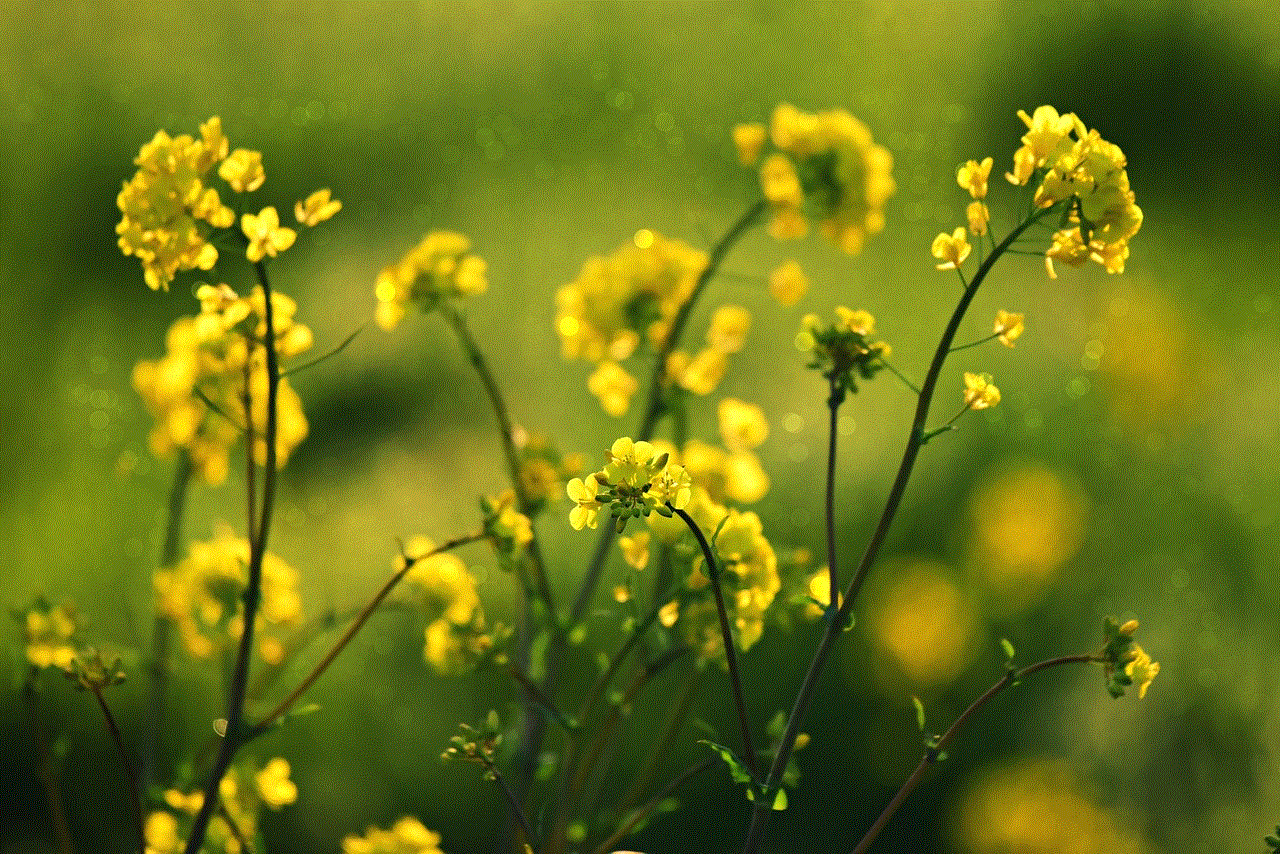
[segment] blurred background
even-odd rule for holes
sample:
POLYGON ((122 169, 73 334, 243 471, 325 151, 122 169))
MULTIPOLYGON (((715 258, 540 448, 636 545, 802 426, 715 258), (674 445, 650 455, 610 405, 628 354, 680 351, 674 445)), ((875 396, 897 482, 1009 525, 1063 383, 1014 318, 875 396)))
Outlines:
MULTIPOLYGON (((698 336, 712 307, 730 301, 753 310, 752 336, 715 396, 695 402, 691 433, 710 437, 719 396, 763 404, 773 429, 760 454, 774 486, 758 508, 775 549, 820 548, 824 389, 790 344, 800 316, 840 304, 872 310, 901 370, 920 378, 958 290, 953 276, 933 271, 930 240, 964 220, 956 165, 993 155, 992 207, 1000 228, 1005 171, 1023 130, 1015 111, 1053 103, 1123 147, 1145 222, 1123 277, 1090 266, 1049 281, 1038 258, 1008 257, 979 294, 963 339, 982 337, 997 307, 1026 313, 1028 329, 1015 350, 980 348, 953 357, 934 414, 949 415, 962 369, 993 372, 1005 399, 926 448, 860 612, 821 683, 791 809, 772 820, 771 851, 847 852, 914 766, 921 750, 909 698, 920 695, 939 730, 1002 674, 1001 636, 1027 661, 1095 648, 1103 614, 1142 619, 1141 641, 1163 668, 1145 699, 1110 700, 1095 669, 1055 671, 1002 697, 982 714, 876 844, 880 852, 1257 852, 1280 819, 1280 712, 1274 664, 1280 654, 1280 445, 1280 298, 1275 210, 1280 198, 1280 29, 1271 3, 1081 1, 1033 3, 6 4, 0 20, 0 424, 0 535, 4 606, 19 610, 39 594, 83 608, 95 639, 126 652, 145 647, 171 463, 146 451, 150 420, 129 382, 134 362, 162 354, 164 329, 195 307, 188 278, 154 294, 115 245, 116 195, 140 146, 159 129, 186 134, 218 114, 233 145, 263 150, 268 180, 256 198, 284 209, 316 187, 331 187, 345 208, 275 264, 275 284, 297 298, 322 353, 372 317, 374 275, 435 227, 463 231, 489 264, 491 288, 469 313, 520 424, 597 465, 610 439, 633 431, 636 415, 610 420, 585 389, 586 364, 563 362, 553 327, 555 290, 644 226, 706 248, 755 196, 755 176, 737 165, 729 134, 734 123, 765 120, 776 103, 851 110, 893 154, 898 185, 883 232, 853 259, 819 239, 780 245, 757 228, 731 254, 689 329, 698 336), (763 278, 784 259, 797 258, 814 284, 798 307, 783 310, 768 297, 763 278)), ((388 573, 398 535, 446 538, 476 526, 475 497, 504 485, 491 417, 480 387, 440 318, 411 316, 394 334, 368 327, 342 355, 296 378, 312 430, 285 472, 271 548, 301 570, 308 611, 361 604, 388 573)), ((447 853, 494 849, 503 805, 473 769, 436 761, 457 724, 508 707, 512 687, 493 674, 445 680, 426 671, 412 618, 380 615, 311 695, 322 709, 249 748, 292 760, 300 802, 262 820, 268 851, 336 852, 344 835, 412 813, 441 834, 447 853)), ((116 757, 91 701, 52 681, 42 698, 45 727, 69 738, 61 785, 80 850, 125 850, 129 836, 116 757)), ((914 399, 887 375, 846 404, 838 485, 845 564, 861 554, 900 455, 914 399)), ((15 679, 0 699, 0 851, 54 850, 20 686, 24 663, 17 624, 0 645, 15 679)), ((641 851, 733 850, 745 829, 747 807, 719 766, 681 789, 686 805, 626 844, 641 851)), ((760 724, 791 701, 816 633, 772 628, 743 661, 760 724)), ((222 711, 219 681, 189 662, 178 677, 177 737, 198 745, 222 711)), ((559 592, 572 591, 589 542, 571 537, 561 508, 539 522, 559 592)), ((185 533, 195 539, 243 516, 235 475, 224 488, 194 488, 185 533)), ((491 614, 510 616, 510 582, 479 546, 467 552, 491 614)), ((695 714, 734 741, 726 682, 709 673, 695 714)), ((112 692, 128 742, 137 743, 145 715, 141 678, 112 692)), ((635 719, 660 716, 680 687, 675 677, 644 697, 635 719)), ((670 774, 702 755, 691 727, 670 774)), ((617 759, 624 770, 645 754, 634 737, 617 759)), ((611 643, 605 611, 590 642, 611 643)))

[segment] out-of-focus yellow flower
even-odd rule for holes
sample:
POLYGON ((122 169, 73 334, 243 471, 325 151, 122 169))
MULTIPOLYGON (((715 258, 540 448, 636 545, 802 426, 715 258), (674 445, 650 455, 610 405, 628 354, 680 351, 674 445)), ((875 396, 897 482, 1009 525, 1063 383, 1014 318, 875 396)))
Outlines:
POLYGON ((310 194, 305 201, 299 201, 295 203, 295 218, 300 224, 311 227, 329 219, 342 209, 341 201, 331 198, 331 191, 325 187, 310 194))
POLYGON ((241 229, 250 242, 245 253, 249 261, 256 263, 265 256, 276 257, 279 253, 288 249, 295 242, 297 234, 294 230, 280 226, 278 213, 274 207, 268 206, 257 215, 245 214, 241 216, 241 229))
POLYGON ((76 638, 81 622, 80 614, 73 606, 66 604, 53 606, 42 600, 38 600, 26 610, 21 619, 24 638, 26 659, 34 668, 55 667, 67 671, 76 657, 76 638))
POLYGON ((566 487, 567 496, 577 505, 570 511, 570 524, 576 530, 580 530, 584 527, 597 528, 599 510, 602 505, 597 499, 599 485, 597 480, 592 476, 585 479, 575 478, 569 481, 566 487))
MULTIPOLYGON (((816 619, 822 615, 826 606, 830 605, 830 576, 829 567, 824 566, 809 577, 805 587, 807 595, 817 602, 806 602, 804 606, 804 615, 810 619, 816 619)), ((841 596, 838 603, 843 601, 841 596)))
POLYGON ((265 173, 263 168, 261 152, 239 148, 232 152, 220 165, 218 171, 219 176, 231 186, 233 190, 239 193, 256 191, 265 181, 265 173))
POLYGON ((967 240, 966 229, 958 226, 951 234, 941 233, 934 239, 931 249, 931 255, 940 261, 935 267, 940 271, 956 269, 966 260, 971 251, 971 247, 967 240))
POLYGON ((992 157, 987 157, 980 163, 973 160, 968 161, 957 170, 957 182, 959 186, 969 192, 973 199, 980 200, 986 198, 988 187, 988 180, 993 163, 992 157))
POLYGON ((769 277, 769 291, 782 306, 789 307, 796 305, 809 289, 809 281, 799 264, 793 260, 788 260, 772 271, 769 277))
POLYGON ((588 390, 599 399, 602 409, 612 417, 619 417, 625 414, 629 407, 630 400, 638 388, 638 381, 616 362, 607 361, 601 363, 588 378, 588 390))
POLYGON ((342 842, 343 854, 442 854, 439 846, 441 839, 439 834, 426 829, 417 818, 406 817, 399 819, 389 830, 383 830, 371 825, 363 836, 349 835, 342 842))
POLYGON ((872 597, 867 620, 868 630, 876 644, 893 666, 915 686, 931 686, 951 683, 972 661, 978 648, 975 638, 977 630, 972 607, 944 568, 930 561, 906 565, 872 597))
POLYGON ((159 810, 148 814, 144 826, 144 834, 147 845, 146 854, 176 854, 184 847, 184 841, 178 835, 178 825, 177 820, 170 812, 159 810))
POLYGON ((712 317, 706 336, 708 345, 724 353, 737 353, 743 348, 751 323, 751 316, 748 310, 739 305, 725 305, 717 308, 712 317))
POLYGON ((377 323, 384 329, 393 329, 405 315, 407 304, 417 303, 423 311, 432 311, 441 300, 484 294, 488 287, 486 261, 470 252, 470 240, 461 234, 445 231, 434 231, 429 233, 399 261, 381 270, 375 281, 375 295, 378 301, 375 317, 377 323))
POLYGON ((965 406, 970 409, 979 410, 993 407, 999 403, 1001 398, 1000 391, 994 384, 990 375, 965 372, 964 377, 964 391, 963 398, 965 406))
POLYGON ((1012 313, 1001 309, 997 311, 993 327, 993 333, 1001 344, 1010 348, 1014 347, 1013 342, 1020 337, 1024 330, 1024 315, 1020 313, 1012 313))
POLYGON ((769 427, 763 411, 759 406, 733 398, 723 398, 717 406, 718 429, 727 450, 734 451, 753 450, 763 443, 769 435, 769 427))
POLYGON ((1161 668, 1158 663, 1153 661, 1147 653, 1138 645, 1134 644, 1131 651, 1133 658, 1125 665, 1125 674, 1132 679, 1134 684, 1138 689, 1140 699, 1145 697, 1148 688, 1161 668))
MULTIPOLYGON (((740 650, 746 652, 763 634, 765 614, 781 587, 775 551, 763 534, 761 521, 755 512, 741 512, 703 503, 690 513, 704 529, 715 518, 711 531, 724 519, 714 547, 726 571, 737 577, 737 589, 726 601, 740 650)), ((702 659, 723 661, 724 652, 715 606, 708 595, 700 600, 688 603, 680 615, 687 641, 702 659)), ((705 590, 706 579, 703 571, 698 571, 690 578, 690 588, 705 590)))
POLYGON ((868 336, 874 333, 875 319, 867 310, 851 310, 844 306, 836 306, 835 311, 837 318, 836 328, 855 333, 862 336, 868 336))
POLYGON ((665 628, 671 628, 678 621, 680 613, 679 601, 674 600, 665 604, 659 609, 658 620, 665 628))
POLYGON ((619 544, 625 560, 629 565, 638 570, 644 569, 648 564, 650 557, 650 546, 651 534, 645 531, 637 533, 633 536, 624 536, 619 538, 619 544))
POLYGON ((683 368, 677 375, 677 381, 681 387, 699 396, 705 396, 713 392, 727 371, 728 362, 726 352, 714 347, 706 347, 699 351, 683 368))
POLYGON ((427 620, 424 636, 424 660, 438 672, 447 675, 465 672, 494 648, 495 636, 487 628, 475 577, 457 556, 447 552, 433 553, 436 545, 427 537, 415 536, 405 543, 402 556, 397 558, 396 566, 402 569, 406 560, 414 561, 405 576, 409 598, 421 609, 427 620))
POLYGON ((257 788, 264 802, 273 810, 278 810, 284 806, 292 804, 297 800, 297 786, 290 778, 291 769, 288 761, 280 757, 276 757, 267 762, 255 776, 257 788))
POLYGON ((738 153, 740 163, 745 167, 749 167, 755 164, 759 158, 767 137, 766 130, 763 124, 757 123, 750 123, 735 126, 732 132, 733 140, 738 153))
POLYGON ((983 201, 973 201, 966 207, 966 215, 969 231, 975 235, 983 235, 987 233, 988 226, 990 219, 990 211, 983 201))

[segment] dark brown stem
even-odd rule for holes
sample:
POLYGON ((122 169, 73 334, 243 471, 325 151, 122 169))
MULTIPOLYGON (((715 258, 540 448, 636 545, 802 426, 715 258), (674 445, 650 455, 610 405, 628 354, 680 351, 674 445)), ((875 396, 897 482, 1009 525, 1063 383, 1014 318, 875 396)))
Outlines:
POLYGON ((839 606, 839 592, 835 535, 835 516, 834 505, 837 444, 838 410, 845 397, 845 390, 840 386, 838 376, 833 372, 829 378, 830 391, 828 400, 829 416, 829 438, 826 480, 825 507, 825 522, 829 584, 829 608, 833 610, 839 606))
POLYGON ((1036 672, 1071 663, 1088 663, 1096 660, 1092 654, 1081 654, 1042 661, 1019 670, 1008 673, 971 704, 925 754, 915 769, 867 832, 854 850, 852 854, 864 854, 891 818, 920 783, 928 768, 939 761, 940 752, 946 746, 973 715, 1007 687, 1036 672))
POLYGON ((106 702, 100 687, 95 685, 90 687, 102 712, 106 726, 120 757, 131 798, 139 854, 145 854, 147 843, 144 828, 144 818, 137 777, 131 763, 117 724, 106 702))
MULTIPOLYGON (((847 622, 859 592, 879 552, 905 491, 923 440, 930 407, 943 366, 964 316, 978 289, 994 264, 1022 233, 1053 210, 1045 209, 1035 213, 1010 233, 981 264, 972 280, 967 286, 941 338, 920 391, 917 407, 901 462, 878 523, 833 620, 826 624, 791 711, 766 781, 769 790, 779 785, 821 671, 841 629, 847 622)), ((771 804, 762 799, 755 804, 744 847, 744 854, 757 854, 771 810, 771 804)))

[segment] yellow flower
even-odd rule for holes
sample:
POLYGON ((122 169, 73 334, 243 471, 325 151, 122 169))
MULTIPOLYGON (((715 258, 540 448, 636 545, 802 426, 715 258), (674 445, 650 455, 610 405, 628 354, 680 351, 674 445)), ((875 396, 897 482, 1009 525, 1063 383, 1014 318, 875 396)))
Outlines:
POLYGON ((589 391, 598 398, 604 411, 614 417, 619 417, 626 413, 631 398, 638 389, 638 381, 616 362, 607 361, 601 363, 589 377, 587 383, 589 391))
POLYGON ((724 351, 714 347, 709 347, 701 349, 678 375, 679 385, 694 394, 701 396, 709 395, 714 390, 727 371, 727 356, 724 351))
POLYGON ((295 217, 299 223, 310 227, 329 219, 343 207, 341 201, 331 198, 331 192, 328 188, 318 190, 309 195, 305 201, 299 201, 295 203, 295 217))
POLYGON ((436 231, 429 233, 398 262, 382 269, 375 280, 375 295, 378 301, 375 318, 380 327, 392 330, 404 316, 408 303, 417 302, 424 311, 430 311, 443 299, 484 294, 488 287, 486 261, 470 253, 470 240, 456 232, 436 231))
POLYGON ((979 410, 989 408, 999 404, 1001 397, 999 389, 994 385, 990 374, 976 374, 969 372, 965 372, 964 377, 965 388, 963 398, 965 406, 970 409, 979 410))
POLYGON ((570 512, 570 524, 576 530, 580 530, 584 527, 596 528, 598 523, 598 517, 601 504, 596 497, 600 483, 592 476, 584 480, 580 478, 573 478, 566 486, 566 492, 571 501, 575 501, 575 506, 570 512))
POLYGON ((769 427, 762 410, 759 406, 733 398, 723 398, 718 405, 717 414, 719 431, 726 448, 731 451, 752 450, 764 442, 769 433, 769 427))
POLYGON ((750 451, 740 451, 726 456, 724 467, 724 490, 726 498, 741 504, 752 504, 761 500, 767 493, 770 487, 770 479, 763 469, 757 456, 750 451))
POLYGON ((976 235, 982 235, 986 233, 990 217, 990 211, 983 201, 973 201, 966 207, 966 217, 970 232, 976 235))
POLYGON ((732 133, 733 140, 738 153, 740 163, 746 167, 752 166, 759 158, 761 151, 766 140, 766 129, 760 122, 734 126, 732 133))
POLYGON ((690 475, 681 465, 669 464, 651 479, 648 496, 658 503, 666 503, 677 509, 684 509, 688 506, 691 496, 692 489, 690 475))
POLYGON ((297 797, 297 787, 290 778, 290 764, 283 758, 277 757, 270 760, 255 776, 255 783, 264 802, 272 809, 277 810, 296 801, 297 797))
POLYGON ((164 811, 153 811, 147 817, 144 827, 144 833, 147 844, 147 854, 176 854, 181 851, 184 843, 178 836, 178 825, 177 820, 171 813, 164 811))
POLYGON ((33 667, 40 668, 52 666, 65 670, 71 667, 76 655, 75 637, 79 628, 80 618, 76 610, 70 605, 51 606, 39 599, 26 613, 23 618, 25 653, 27 660, 33 667))
POLYGON ((735 353, 740 351, 745 344, 746 336, 751 324, 751 315, 744 307, 735 305, 725 305, 717 308, 712 317, 706 336, 707 343, 712 347, 724 353, 735 353))
POLYGON ((1010 348, 1014 347, 1013 342, 1024 332, 1024 315, 1020 313, 1011 313, 1002 309, 997 311, 993 327, 993 332, 1001 344, 1010 348))
POLYGON ((1140 699, 1145 697, 1148 688, 1159 671, 1160 667, 1158 663, 1151 660, 1150 656, 1138 645, 1134 644, 1131 651, 1133 658, 1125 665, 1125 674, 1131 678, 1138 689, 1140 699))
POLYGON ((261 187, 265 180, 265 173, 263 169, 261 152, 238 148, 232 152, 219 166, 218 173, 236 192, 251 192, 261 187))
POLYGON ((672 628, 679 618, 680 610, 679 602, 674 600, 667 603, 660 608, 658 616, 659 622, 666 628, 672 628))
POLYGON ((650 556, 650 546, 651 534, 647 531, 638 533, 633 536, 623 536, 619 538, 619 544, 627 564, 638 570, 642 570, 647 566, 650 556))
POLYGON ((934 239, 931 250, 932 255, 941 262, 936 265, 937 270, 944 271, 958 268, 970 254, 971 247, 967 240, 965 227, 958 227, 951 234, 941 233, 934 239))
POLYGON ((875 321, 874 317, 865 310, 851 310, 844 306, 836 306, 835 311, 837 318, 836 328, 866 336, 873 334, 875 321))
POLYGON ((246 251, 248 260, 255 263, 261 261, 264 256, 276 257, 281 252, 292 246, 297 236, 294 230, 280 227, 278 213, 274 207, 268 206, 257 215, 245 214, 241 216, 241 227, 244 234, 250 241, 246 251))
POLYGON ((789 307, 796 305, 808 290, 809 282, 802 269, 796 261, 788 260, 772 271, 769 277, 769 291, 782 306, 789 307))
POLYGON ((968 191, 973 199, 978 200, 985 198, 988 188, 988 179, 994 161, 991 157, 987 157, 980 163, 971 159, 957 170, 957 182, 960 187, 968 191))
POLYGON ((350 835, 344 838, 342 844, 343 854, 442 854, 439 846, 441 839, 439 834, 427 829, 416 818, 406 817, 399 819, 389 831, 370 826, 364 836, 350 835))

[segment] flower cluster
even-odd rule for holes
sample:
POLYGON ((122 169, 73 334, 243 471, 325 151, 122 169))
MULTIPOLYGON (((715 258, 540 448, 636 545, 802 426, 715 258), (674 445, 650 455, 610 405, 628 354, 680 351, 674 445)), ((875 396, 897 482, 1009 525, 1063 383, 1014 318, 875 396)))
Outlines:
POLYGON ((1139 626, 1138 620, 1129 620, 1122 624, 1112 616, 1104 619, 1103 625, 1105 644, 1099 657, 1103 663, 1108 693, 1117 698, 1124 695, 1126 688, 1137 687, 1140 699, 1144 698, 1148 688, 1160 670, 1160 666, 1132 639, 1139 626))
POLYGON ((533 539, 532 521, 516 509, 515 493, 510 489, 496 497, 483 497, 480 502, 484 528, 498 556, 501 568, 508 571, 513 570, 520 555, 533 539))
POLYGON ((38 599, 24 611, 15 613, 21 624, 26 660, 35 668, 55 667, 65 670, 71 667, 76 655, 78 636, 81 627, 82 619, 77 609, 67 603, 55 606, 42 599, 38 599))
POLYGON ((1018 114, 1028 129, 1014 155, 1014 169, 1005 176, 1015 185, 1026 185, 1039 175, 1041 182, 1035 191, 1034 202, 1041 209, 1068 201, 1060 226, 1046 254, 1046 267, 1051 277, 1055 277, 1054 260, 1076 267, 1091 259, 1111 273, 1122 273, 1129 254, 1128 242, 1141 228, 1143 216, 1128 183, 1125 156, 1119 147, 1102 139, 1097 130, 1089 130, 1073 112, 1060 115, 1051 105, 1038 107, 1030 117, 1022 110, 1018 114))
POLYGON ((575 530, 597 527, 600 509, 607 507, 620 533, 630 518, 648 517, 654 510, 661 516, 671 516, 673 509, 684 509, 689 503, 692 486, 688 472, 680 465, 670 463, 670 453, 657 453, 653 444, 646 441, 635 442, 624 436, 615 441, 606 455, 608 461, 603 469, 584 478, 575 478, 568 483, 566 492, 575 505, 570 514, 570 523, 575 530))
MULTIPOLYGON (((242 840, 252 840, 257 836, 259 819, 263 805, 276 811, 297 801, 297 786, 290 778, 291 768, 287 760, 276 756, 260 768, 254 760, 237 763, 221 781, 219 789, 221 808, 212 818, 202 850, 206 854, 247 854, 242 846, 242 840)), ((185 849, 185 828, 204 803, 204 794, 199 788, 185 794, 180 788, 170 788, 163 793, 166 809, 154 810, 147 816, 144 826, 148 854, 175 854, 185 849)))
POLYGON ((536 514, 550 501, 563 495, 563 483, 581 472, 585 463, 580 453, 563 454, 544 437, 529 435, 522 430, 516 430, 516 441, 519 457, 519 476, 531 514, 536 514))
MULTIPOLYGON (((190 455, 195 470, 210 484, 222 483, 228 473, 230 448, 249 425, 253 437, 255 458, 260 466, 266 463, 265 432, 268 382, 263 341, 266 335, 265 302, 260 287, 248 297, 240 297, 228 285, 203 285, 196 291, 203 307, 199 316, 178 318, 166 335, 166 354, 156 361, 141 360, 133 370, 133 383, 156 422, 149 436, 150 447, 157 456, 166 456, 181 447, 190 455)), ((308 428, 300 400, 284 377, 277 387, 276 465, 283 466, 292 450, 306 437, 308 428)), ((272 302, 276 352, 281 359, 293 358, 311 347, 314 339, 308 327, 294 321, 297 305, 291 298, 273 290, 272 302)))
MULTIPOLYGON (((808 114, 786 103, 774 110, 767 135, 775 150, 760 163, 761 188, 773 212, 769 230, 776 239, 802 238, 808 231, 810 217, 819 219, 821 232, 849 254, 860 253, 867 236, 881 231, 884 225, 884 205, 897 189, 892 174, 893 159, 888 150, 874 142, 867 126, 843 109, 808 114)), ((767 139, 764 125, 750 124, 734 128, 733 138, 743 165, 752 167, 759 159, 767 139)))
POLYGON ((874 331, 875 318, 865 310, 853 311, 843 306, 836 306, 837 320, 832 326, 824 326, 816 314, 805 315, 795 339, 796 348, 810 356, 809 368, 817 370, 825 377, 834 380, 841 391, 858 391, 854 375, 864 380, 870 380, 883 368, 891 350, 888 344, 870 339, 874 331))
POLYGON ((442 854, 439 845, 441 838, 439 834, 429 830, 417 819, 412 817, 401 817, 390 829, 384 830, 373 826, 369 826, 364 836, 352 835, 345 837, 342 843, 343 854, 442 854))
POLYGON ((427 624, 424 633, 424 660, 438 672, 444 674, 458 674, 474 668, 482 659, 493 654, 503 635, 502 626, 487 627, 478 592, 476 579, 458 557, 446 552, 433 554, 435 544, 426 537, 417 536, 409 539, 396 562, 397 571, 410 564, 405 580, 409 585, 411 598, 426 616, 427 624))
POLYGON ((966 409, 979 410, 994 407, 1001 401, 1001 395, 999 389, 994 384, 992 378, 989 374, 977 374, 965 371, 963 399, 966 409))
MULTIPOLYGON (((175 567, 157 572, 153 578, 158 610, 173 622, 188 654, 197 658, 209 658, 229 643, 235 642, 243 632, 242 598, 246 582, 250 549, 248 540, 234 536, 229 529, 222 529, 212 540, 191 543, 189 556, 175 567)), ((303 615, 298 571, 268 551, 263 557, 261 599, 255 634, 261 659, 270 664, 280 664, 284 659, 286 648, 283 632, 300 625, 303 615)))
POLYGON ((443 300, 484 294, 488 287, 486 261, 470 252, 471 244, 465 236, 454 232, 435 231, 429 233, 397 263, 385 267, 378 275, 375 282, 377 305, 375 318, 378 325, 387 330, 394 329, 404 317, 409 303, 415 303, 428 312, 435 309, 443 300))

